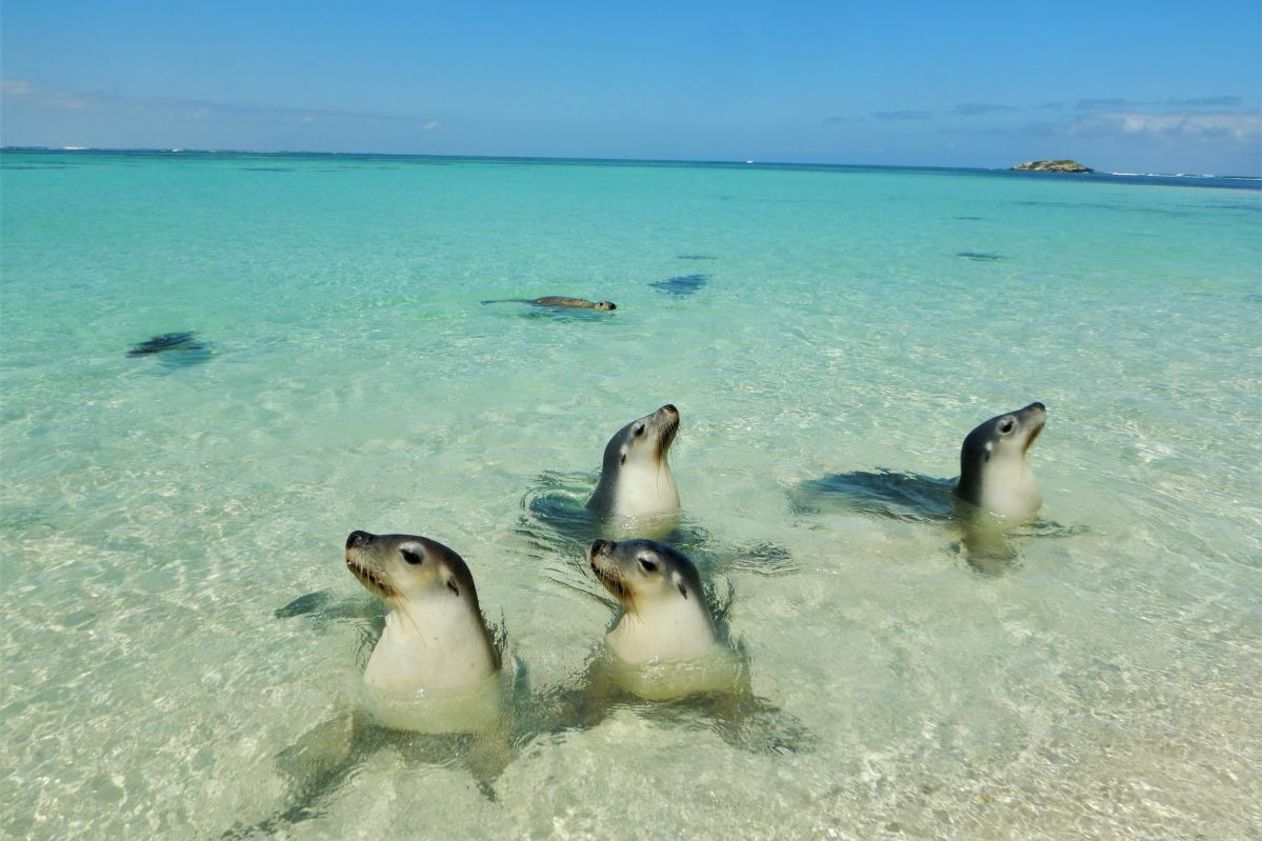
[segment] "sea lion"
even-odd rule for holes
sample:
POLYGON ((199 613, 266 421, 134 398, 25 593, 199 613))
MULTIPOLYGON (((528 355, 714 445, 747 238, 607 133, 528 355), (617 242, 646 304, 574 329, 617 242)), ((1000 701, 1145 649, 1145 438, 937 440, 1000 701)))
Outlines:
POLYGON ((689 296, 696 293, 707 284, 710 276, 706 274, 695 274, 676 276, 663 280, 656 281, 648 284, 652 287, 667 294, 678 296, 689 296))
MULTIPOLYGON (((358 581, 390 607, 382 634, 373 651, 363 677, 367 717, 352 709, 341 710, 333 717, 308 728, 298 741, 277 755, 277 766, 288 781, 287 805, 280 811, 258 822, 238 821, 220 839, 271 837, 300 822, 322 815, 326 804, 380 748, 388 747, 406 761, 451 766, 453 761, 468 768, 487 797, 495 797, 491 784, 511 759, 508 714, 502 702, 504 683, 516 669, 500 670, 500 658, 483 619, 471 573, 462 558, 451 549, 426 537, 399 534, 377 535, 358 530, 350 533, 345 543, 345 564, 358 581)), ((316 593, 287 605, 285 615, 302 615, 327 600, 316 593)))
POLYGON ((533 299, 509 299, 487 300, 482 301, 483 304, 504 303, 526 303, 534 306, 554 308, 588 309, 600 311, 611 311, 617 308, 613 302, 607 301, 592 301, 584 299, 562 296, 546 296, 533 299))
POLYGON ((1023 520, 1033 516, 1041 506, 1041 493, 1026 460, 1026 454, 1044 427, 1047 415, 1044 403, 1034 402, 1021 409, 991 418, 974 428, 963 441, 960 457, 961 473, 953 491, 956 500, 1007 521, 1023 520))
POLYGON ((618 601, 623 611, 606 637, 607 648, 614 660, 612 678, 621 688, 653 701, 712 691, 730 692, 736 687, 741 673, 740 664, 731 649, 722 642, 705 595, 700 576, 689 558, 668 545, 642 539, 618 541, 595 540, 588 549, 588 562, 597 579, 618 601))
POLYGON ((499 708, 498 681, 499 657, 481 613, 472 575, 460 555, 442 544, 418 535, 375 535, 356 530, 347 537, 345 555, 347 567, 362 584, 390 607, 382 634, 371 655, 362 679, 369 693, 370 711, 381 723, 400 729, 451 732, 480 729, 493 725, 499 708))
POLYGON ((207 350, 205 344, 197 340, 197 333, 185 331, 176 333, 163 333, 132 346, 126 355, 131 357, 142 356, 150 356, 154 354, 163 354, 170 351, 194 352, 207 350))
POLYGON ((677 518, 680 508, 678 491, 668 463, 668 452, 679 430, 680 415, 674 404, 666 404, 653 413, 627 424, 611 437, 605 448, 599 484, 585 507, 598 517, 635 518, 662 518, 660 525, 667 533, 675 527, 667 520, 677 518))

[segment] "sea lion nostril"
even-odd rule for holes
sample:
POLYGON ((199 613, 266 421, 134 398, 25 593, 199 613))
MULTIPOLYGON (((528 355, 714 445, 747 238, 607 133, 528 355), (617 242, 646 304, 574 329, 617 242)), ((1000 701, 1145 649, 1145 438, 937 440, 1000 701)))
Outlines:
POLYGON ((678 410, 674 404, 666 404, 661 408, 669 413, 678 414, 678 410))
POLYGON ((371 537, 369 533, 359 530, 354 530, 348 536, 346 542, 346 549, 354 548, 370 541, 371 537))
POLYGON ((1041 402, 1037 401, 1032 403, 1030 407, 1031 408, 1037 409, 1042 411, 1046 411, 1046 406, 1041 402))

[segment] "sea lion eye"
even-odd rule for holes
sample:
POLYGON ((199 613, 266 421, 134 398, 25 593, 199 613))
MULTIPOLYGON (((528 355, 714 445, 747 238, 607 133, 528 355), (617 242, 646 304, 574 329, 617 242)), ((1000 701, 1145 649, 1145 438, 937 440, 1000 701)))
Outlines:
POLYGON ((645 431, 645 426, 642 424, 636 427, 633 432, 634 436, 639 437, 643 435, 645 431))
POLYGON ((400 549, 400 552, 406 562, 412 565, 418 565, 422 564, 424 559, 422 555, 405 549, 400 549))
POLYGON ((1006 419, 1000 424, 999 429, 1000 433, 1006 435, 1011 433, 1014 429, 1015 423, 1011 418, 1006 419))
POLYGON ((658 566, 657 562, 646 556, 640 556, 638 560, 643 570, 647 573, 657 572, 658 566))

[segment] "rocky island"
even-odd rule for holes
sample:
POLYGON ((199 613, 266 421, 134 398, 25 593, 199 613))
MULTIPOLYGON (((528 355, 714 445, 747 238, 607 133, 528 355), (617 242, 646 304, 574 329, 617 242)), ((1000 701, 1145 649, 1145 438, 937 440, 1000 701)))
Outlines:
POLYGON ((1093 173, 1094 169, 1072 160, 1042 160, 1038 161, 1031 161, 1015 165, 1010 169, 1018 171, 1060 172, 1069 173, 1093 173))

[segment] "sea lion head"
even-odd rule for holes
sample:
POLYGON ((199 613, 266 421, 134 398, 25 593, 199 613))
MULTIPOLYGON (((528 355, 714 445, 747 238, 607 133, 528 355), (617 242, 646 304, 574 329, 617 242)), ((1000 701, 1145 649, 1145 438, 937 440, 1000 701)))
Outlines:
POLYGON ((648 605, 690 600, 705 610, 700 578, 694 565, 685 555, 671 547, 651 540, 636 539, 615 542, 601 539, 593 542, 588 551, 588 562, 598 580, 629 612, 640 612, 648 605))
POLYGON ((421 710, 397 707, 395 701, 416 700, 418 692, 465 691, 482 685, 499 670, 499 655, 479 609, 478 598, 471 573, 460 555, 440 543, 421 536, 397 534, 377 535, 355 530, 346 539, 345 559, 347 567, 366 588, 385 601, 390 608, 383 629, 364 670, 363 682, 371 691, 369 700, 374 716, 394 728, 435 732, 459 731, 465 727, 446 714, 420 715, 421 710))
POLYGON ((586 507, 601 517, 643 518, 650 517, 659 520, 654 524, 641 523, 636 529, 640 535, 647 534, 639 528, 648 528, 647 536, 667 535, 676 526, 671 520, 678 515, 680 506, 678 491, 667 460, 669 450, 679 430, 680 414, 674 405, 668 403, 651 414, 635 420, 618 430, 608 442, 604 451, 600 480, 586 507))
POLYGON ((1028 516, 1034 513, 1041 503, 1041 496, 1026 463, 1026 454, 1045 426, 1048 411, 1042 402, 1034 402, 1021 409, 993 417, 974 428, 966 437, 961 448, 961 473, 955 494, 965 502, 1002 516, 1028 516))
POLYGON ((985 464, 993 460, 1015 458, 1024 459, 1025 455, 1043 429, 1047 418, 1046 408, 1042 402, 1034 402, 1021 409, 991 418, 974 428, 964 440, 961 452, 961 467, 967 462, 985 464))
POLYGON ((364 587, 393 606, 398 602, 415 602, 437 598, 465 600, 476 613, 479 609, 477 595, 472 576, 465 562, 457 553, 440 543, 421 536, 396 534, 376 535, 358 530, 350 533, 346 541, 345 559, 348 568, 364 587))
MULTIPOLYGON (((686 556, 668 545, 645 539, 633 539, 621 541, 595 540, 586 554, 593 573, 602 584, 619 602, 622 612, 606 636, 607 649, 621 662, 635 666, 647 664, 680 662, 725 652, 696 568, 686 556)), ((658 687, 647 695, 643 687, 631 691, 644 696, 684 694, 700 688, 694 685, 691 689, 658 687)))
POLYGON ((674 404, 666 404, 653 413, 631 422, 614 434, 607 444, 603 460, 603 472, 614 476, 623 469, 644 466, 657 467, 666 463, 669 450, 677 435, 680 424, 680 415, 674 404))

